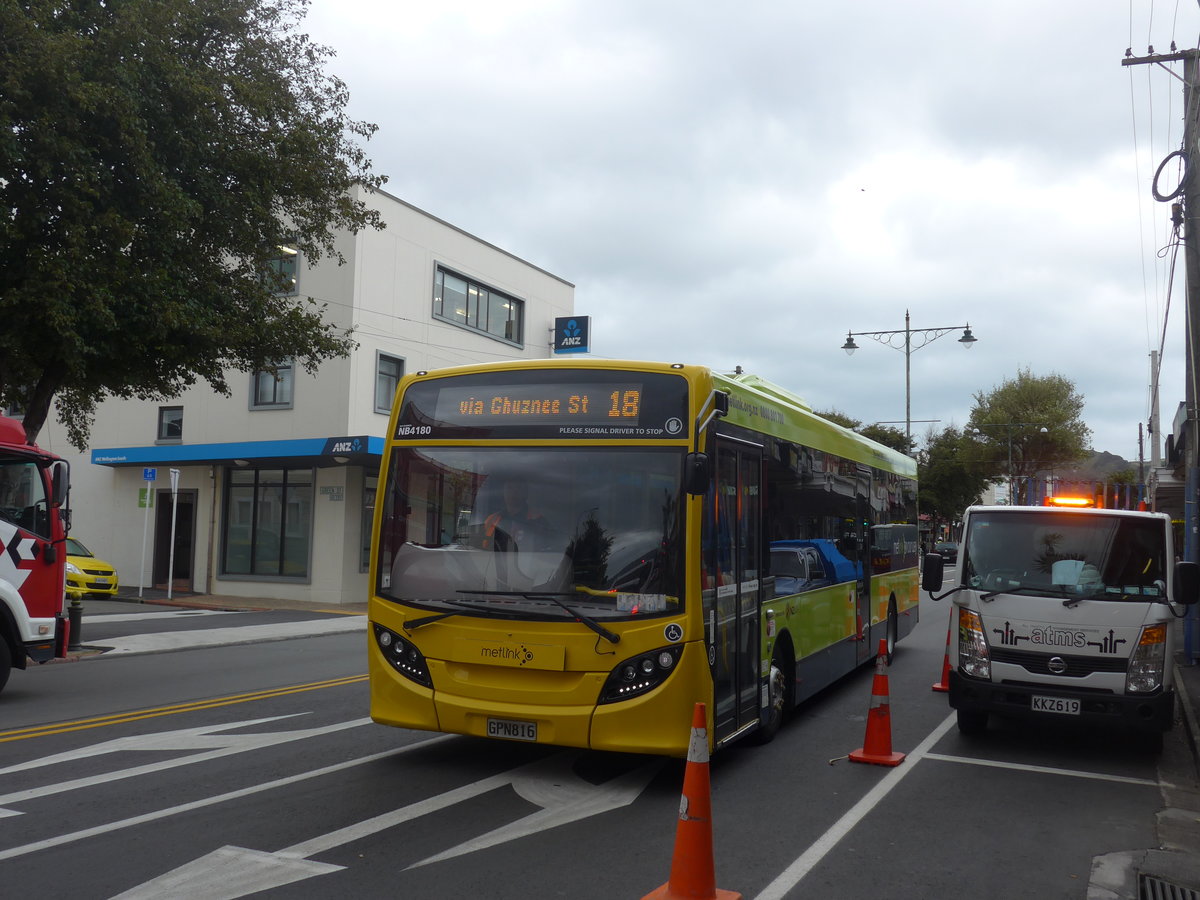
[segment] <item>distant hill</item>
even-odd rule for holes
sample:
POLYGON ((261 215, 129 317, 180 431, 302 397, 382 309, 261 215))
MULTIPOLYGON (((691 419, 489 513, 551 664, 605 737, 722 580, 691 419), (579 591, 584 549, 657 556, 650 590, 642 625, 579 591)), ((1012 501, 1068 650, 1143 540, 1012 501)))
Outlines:
POLYGON ((1136 476, 1138 466, 1136 462, 1130 462, 1117 455, 1106 452, 1095 453, 1083 464, 1075 468, 1055 471, 1055 476, 1068 481, 1106 481, 1115 473, 1126 470, 1133 470, 1136 476))

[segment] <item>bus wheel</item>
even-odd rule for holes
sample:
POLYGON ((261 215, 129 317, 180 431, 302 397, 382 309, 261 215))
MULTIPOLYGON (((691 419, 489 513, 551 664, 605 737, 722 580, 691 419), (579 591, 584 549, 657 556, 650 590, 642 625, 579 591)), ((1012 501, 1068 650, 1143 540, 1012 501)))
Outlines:
POLYGON ((898 637, 898 613, 894 595, 890 600, 887 614, 886 637, 886 661, 889 666, 893 665, 898 637))
POLYGON ((969 736, 979 735, 986 731, 988 723, 988 713, 979 710, 957 709, 957 726, 960 733, 969 736))
POLYGON ((11 672, 12 664, 11 652, 7 640, 0 634, 0 690, 3 690, 11 672))
POLYGON ((768 707, 760 711, 760 726, 756 733, 757 743, 764 744, 770 742, 778 732, 783 723, 788 695, 788 685, 781 661, 777 655, 772 660, 768 680, 768 707))

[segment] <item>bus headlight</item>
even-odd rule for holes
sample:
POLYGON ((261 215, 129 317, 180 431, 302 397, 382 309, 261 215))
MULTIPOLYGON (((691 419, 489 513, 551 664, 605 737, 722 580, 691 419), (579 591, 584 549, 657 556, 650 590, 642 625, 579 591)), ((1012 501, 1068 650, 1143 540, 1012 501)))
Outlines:
POLYGON ((432 680, 424 657, 412 643, 400 635, 378 624, 373 624, 375 640, 383 658, 398 672, 407 678, 426 687, 432 688, 432 680))
POLYGON ((990 661, 990 654, 979 614, 965 608, 959 608, 958 667, 966 675, 987 680, 991 680, 990 661))
POLYGON ((601 691, 598 703, 602 704, 622 701, 642 695, 662 683, 676 667, 682 653, 682 645, 674 645, 670 647, 655 650, 623 661, 614 667, 601 691))
POLYGON ((1166 624, 1144 626, 1138 645, 1131 656, 1127 672, 1126 689, 1127 693, 1151 693, 1161 688, 1165 670, 1166 624))

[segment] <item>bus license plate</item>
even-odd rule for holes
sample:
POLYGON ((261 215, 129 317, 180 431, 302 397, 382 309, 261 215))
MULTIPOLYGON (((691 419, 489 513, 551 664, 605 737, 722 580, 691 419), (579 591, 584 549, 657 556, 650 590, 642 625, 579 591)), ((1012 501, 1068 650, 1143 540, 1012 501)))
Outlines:
POLYGON ((1080 715, 1080 703, 1079 699, 1043 696, 1033 695, 1032 700, 1032 710, 1036 711, 1061 714, 1074 715, 1080 715))
POLYGON ((503 719, 487 718, 487 733, 491 737, 533 742, 537 742, 537 723, 503 719))

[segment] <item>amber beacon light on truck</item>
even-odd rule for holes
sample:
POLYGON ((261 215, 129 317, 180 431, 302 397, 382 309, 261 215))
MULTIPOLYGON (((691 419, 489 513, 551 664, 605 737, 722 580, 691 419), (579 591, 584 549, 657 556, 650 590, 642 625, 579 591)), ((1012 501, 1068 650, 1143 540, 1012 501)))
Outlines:
POLYGON ((1097 506, 1094 498, 1064 495, 1062 496, 1047 496, 1044 501, 1044 505, 1048 506, 1066 508, 1092 508, 1097 506))

